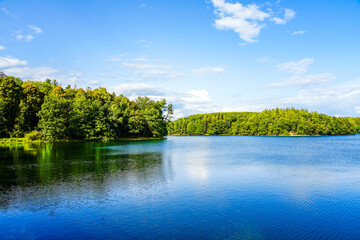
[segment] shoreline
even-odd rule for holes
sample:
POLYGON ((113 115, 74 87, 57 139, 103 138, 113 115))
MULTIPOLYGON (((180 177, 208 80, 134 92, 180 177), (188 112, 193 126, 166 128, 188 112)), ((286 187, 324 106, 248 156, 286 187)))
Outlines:
POLYGON ((217 136, 227 136, 250 137, 322 137, 345 136, 353 136, 358 134, 333 135, 230 135, 226 134, 212 135, 186 135, 172 134, 174 135, 169 135, 165 137, 136 137, 122 138, 115 140, 108 141, 96 140, 31 140, 23 138, 0 138, 0 146, 10 144, 26 144, 61 143, 74 143, 83 142, 81 143, 90 142, 131 142, 152 141, 157 141, 166 139, 166 137, 197 137, 202 136, 206 137, 217 136))
POLYGON ((174 137, 190 137, 209 136, 230 136, 249 137, 323 137, 342 136, 352 136, 360 134, 358 133, 354 134, 350 134, 338 135, 231 135, 227 134, 209 135, 183 135, 177 134, 169 135, 167 136, 174 137))
POLYGON ((149 141, 154 141, 163 140, 166 138, 164 137, 130 137, 128 138, 122 138, 115 140, 108 141, 94 140, 31 140, 23 138, 0 138, 0 147, 1 145, 12 144, 32 144, 53 143, 62 143, 83 142, 128 142, 149 141))

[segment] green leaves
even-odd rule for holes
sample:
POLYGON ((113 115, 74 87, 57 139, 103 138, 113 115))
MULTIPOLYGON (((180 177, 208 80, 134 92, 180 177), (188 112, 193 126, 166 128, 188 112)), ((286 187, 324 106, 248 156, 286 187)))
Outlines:
POLYGON ((64 98, 58 96, 53 93, 45 98, 45 102, 42 106, 41 111, 37 114, 40 118, 39 125, 40 130, 41 129, 42 133, 46 140, 67 139, 69 135, 70 112, 69 105, 70 107, 70 102, 64 98))
POLYGON ((11 77, 6 77, 4 78, 0 78, 0 137, 9 137, 11 134, 15 126, 15 122, 16 118, 19 114, 20 106, 19 106, 22 95, 22 90, 21 85, 17 83, 18 79, 11 77))
POLYGON ((172 105, 169 112, 165 100, 159 101, 154 101, 146 97, 138 99, 134 102, 123 96, 117 96, 109 93, 103 88, 85 91, 81 89, 63 89, 58 86, 52 90, 51 94, 46 97, 38 116, 40 117, 39 127, 46 139, 73 139, 96 140, 115 140, 124 137, 161 137, 167 135, 165 117, 170 118, 172 113, 172 105), (164 109, 167 111, 165 116, 164 109))
POLYGON ((7 137, 12 136, 21 137, 30 132, 36 133, 36 137, 43 137, 47 140, 74 139, 95 140, 115 140, 122 137, 163 137, 168 133, 166 124, 172 118, 173 108, 171 104, 167 105, 166 100, 154 101, 147 97, 140 97, 133 102, 121 95, 110 94, 104 87, 93 90, 89 88, 85 90, 68 87, 64 89, 54 80, 24 82, 20 79, 12 77, 0 78, 0 137, 7 137))

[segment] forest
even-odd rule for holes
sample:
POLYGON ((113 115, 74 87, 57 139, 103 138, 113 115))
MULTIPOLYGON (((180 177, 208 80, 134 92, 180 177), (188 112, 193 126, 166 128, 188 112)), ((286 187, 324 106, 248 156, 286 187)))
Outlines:
POLYGON ((10 76, 0 78, 0 138, 20 138, 24 137, 31 140, 99 140, 106 141, 115 140, 126 137, 162 137, 167 135, 167 124, 173 113, 172 105, 167 103, 165 99, 157 102, 147 97, 140 97, 133 101, 122 95, 118 96, 114 93, 110 93, 104 88, 88 89, 66 87, 62 88, 56 80, 36 81, 26 81, 10 76))
POLYGON ((233 135, 256 136, 316 136, 339 135, 347 135, 360 133, 360 118, 334 117, 309 111, 302 109, 298 110, 293 108, 280 109, 276 108, 271 110, 265 110, 261 112, 236 112, 216 113, 192 115, 184 118, 181 118, 168 124, 168 131, 170 135, 233 135))

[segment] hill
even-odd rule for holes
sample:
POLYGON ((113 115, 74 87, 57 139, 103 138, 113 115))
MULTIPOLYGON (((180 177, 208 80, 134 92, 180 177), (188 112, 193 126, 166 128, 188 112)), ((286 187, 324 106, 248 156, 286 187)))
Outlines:
POLYGON ((265 110, 261 112, 231 112, 203 114, 192 115, 184 118, 181 118, 168 124, 168 131, 170 135, 227 135, 272 136, 318 136, 341 135, 348 135, 360 133, 360 118, 336 117, 300 109, 289 108, 285 109, 277 109, 265 110))

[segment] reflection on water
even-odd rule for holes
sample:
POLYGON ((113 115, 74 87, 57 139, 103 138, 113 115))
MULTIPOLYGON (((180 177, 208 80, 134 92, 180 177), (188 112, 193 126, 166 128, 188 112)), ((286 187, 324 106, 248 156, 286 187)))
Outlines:
POLYGON ((1 159, 0 164, 1 181, 0 186, 0 208, 4 210, 10 207, 22 209, 30 208, 34 210, 53 205, 66 203, 69 199, 61 199, 61 197, 81 198, 85 194, 90 198, 100 200, 106 198, 109 191, 113 193, 116 189, 141 188, 149 188, 153 186, 160 186, 169 180, 171 169, 166 169, 171 166, 164 163, 163 153, 158 151, 131 153, 120 151, 115 151, 105 148, 109 144, 99 143, 50 143, 46 144, 34 144, 12 145, 0 148, 1 159))
POLYGON ((70 143, 13 145, 0 148, 0 229, 4 229, 0 237, 10 239, 29 238, 42 239, 57 238, 96 239, 100 238, 145 239, 173 238, 226 239, 306 239, 312 238, 327 239, 357 239, 360 235, 360 176, 360 136, 324 137, 314 138, 217 136, 219 137, 171 137, 163 141, 128 143, 70 143))

